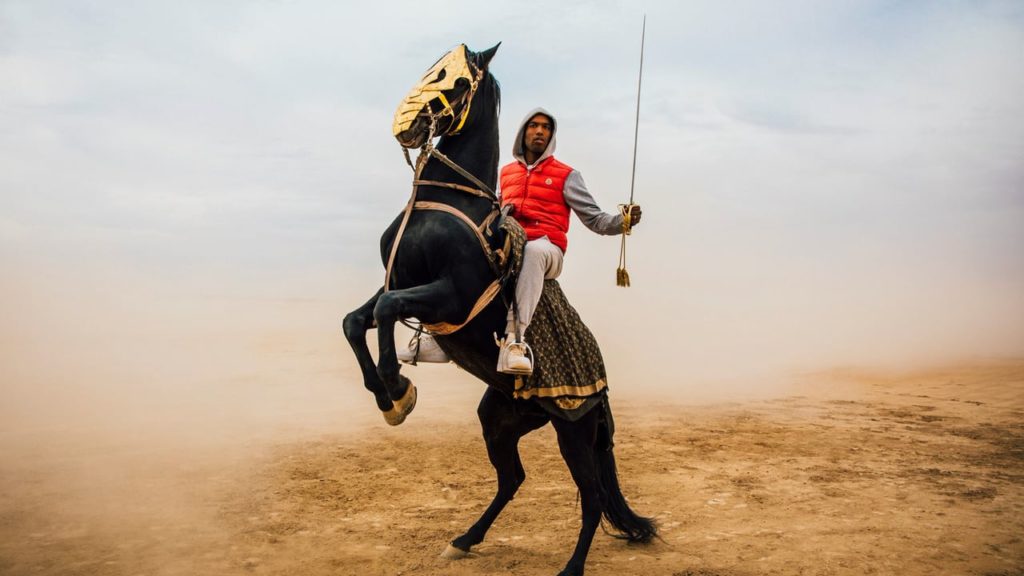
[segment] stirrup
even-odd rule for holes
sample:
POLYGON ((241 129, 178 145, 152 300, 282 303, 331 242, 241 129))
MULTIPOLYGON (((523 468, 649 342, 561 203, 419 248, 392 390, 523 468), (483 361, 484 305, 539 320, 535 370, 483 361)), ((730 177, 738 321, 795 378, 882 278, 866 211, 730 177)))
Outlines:
POLYGON ((532 375, 535 364, 535 359, 531 348, 526 342, 506 342, 507 338, 500 341, 501 348, 499 354, 497 369, 500 373, 522 376, 528 376, 532 375), (508 354, 511 346, 521 346, 525 349, 523 356, 529 361, 530 366, 525 368, 521 367, 513 368, 508 365, 508 354))

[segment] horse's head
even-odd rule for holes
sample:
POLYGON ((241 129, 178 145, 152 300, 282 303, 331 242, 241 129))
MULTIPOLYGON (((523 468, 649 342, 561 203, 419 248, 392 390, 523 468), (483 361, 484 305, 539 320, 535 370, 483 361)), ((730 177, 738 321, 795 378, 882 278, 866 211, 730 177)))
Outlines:
POLYGON ((431 137, 456 134, 464 128, 474 96, 481 81, 487 73, 487 67, 501 43, 480 53, 471 52, 465 45, 461 44, 440 58, 426 73, 421 80, 408 94, 399 105, 394 118, 393 134, 404 148, 421 148, 431 137))

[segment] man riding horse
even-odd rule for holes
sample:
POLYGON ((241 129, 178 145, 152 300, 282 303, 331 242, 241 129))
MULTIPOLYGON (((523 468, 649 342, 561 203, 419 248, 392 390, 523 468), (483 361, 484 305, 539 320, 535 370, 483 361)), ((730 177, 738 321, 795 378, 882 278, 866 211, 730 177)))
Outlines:
MULTIPOLYGON (((521 124, 513 145, 514 161, 502 167, 500 175, 500 200, 503 207, 511 206, 513 215, 526 232, 527 240, 515 293, 518 309, 518 327, 516 310, 510 306, 497 370, 506 374, 529 375, 534 371, 523 337, 543 292, 544 280, 557 278, 561 273, 570 220, 570 208, 585 226, 599 235, 617 235, 623 233, 624 215, 603 212, 587 188, 579 171, 554 158, 557 125, 554 116, 542 107, 528 112, 521 124)), ((418 345, 398 353, 401 361, 448 362, 448 357, 431 337, 421 336, 418 345)), ((639 205, 630 205, 630 227, 638 224, 643 214, 639 205)))
MULTIPOLYGON (((476 522, 446 546, 443 556, 450 559, 464 558, 483 540, 492 524, 527 478, 518 448, 521 437, 549 424, 554 428, 560 451, 579 492, 581 520, 575 547, 559 576, 582 576, 591 543, 603 518, 616 536, 635 543, 648 543, 659 534, 654 520, 634 513, 620 488, 614 454, 614 428, 604 368, 596 342, 553 280, 543 292, 534 319, 534 333, 547 329, 548 337, 538 339, 538 371, 528 379, 496 371, 500 356, 491 336, 506 326, 507 308, 498 296, 503 278, 519 259, 524 244, 549 243, 554 249, 528 250, 522 260, 539 259, 518 283, 529 296, 546 275, 557 276, 565 246, 569 207, 575 209, 587 226, 600 213, 576 172, 553 159, 554 118, 546 112, 529 115, 516 141, 517 165, 502 171, 506 205, 512 206, 535 234, 529 237, 513 219, 501 218, 497 195, 500 87, 487 67, 498 46, 476 54, 461 44, 437 61, 401 103, 392 132, 405 149, 419 149, 410 201, 381 236, 381 259, 385 266, 384 283, 367 302, 344 317, 343 328, 361 369, 364 383, 389 425, 400 425, 416 406, 417 388, 399 370, 393 328, 401 319, 416 318, 436 337, 436 345, 458 365, 487 384, 477 411, 488 456, 498 478, 496 494, 476 522), (528 387, 543 379, 545 371, 581 381, 583 387, 572 387, 570 407, 562 407, 551 394, 562 389, 528 387), (366 332, 377 329, 378 359, 370 354, 366 332), (551 369, 563 359, 574 360, 568 373, 551 369), (565 338, 553 351, 539 344, 565 338)), ((606 215, 597 217, 599 230, 614 231, 622 220, 606 215)))

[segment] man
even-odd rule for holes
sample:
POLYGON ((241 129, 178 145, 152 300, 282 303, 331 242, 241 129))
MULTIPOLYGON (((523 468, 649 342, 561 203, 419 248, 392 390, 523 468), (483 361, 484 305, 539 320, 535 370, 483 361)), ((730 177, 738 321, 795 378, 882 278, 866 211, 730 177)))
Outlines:
MULTIPOLYGON (((519 129, 513 145, 514 162, 503 167, 500 174, 500 196, 502 206, 513 205, 512 214, 525 230, 527 238, 521 271, 516 288, 520 335, 525 333, 541 296, 544 280, 557 278, 561 273, 563 257, 566 249, 570 209, 575 212, 583 224, 596 233, 604 235, 617 235, 623 232, 623 215, 603 212, 587 189, 580 173, 554 158, 556 125, 554 116, 541 107, 528 113, 519 129)), ((514 313, 510 308, 507 319, 506 334, 497 367, 499 372, 529 376, 533 368, 524 343, 516 337, 514 313)), ((398 354, 400 361, 447 362, 448 358, 432 338, 424 335, 398 354)), ((637 204, 630 209, 630 226, 639 223, 642 212, 637 204)))
MULTIPOLYGON (((501 204, 513 206, 513 215, 523 227, 527 236, 522 269, 516 288, 520 334, 525 333, 542 293, 544 280, 557 278, 561 273, 563 257, 566 250, 570 208, 577 215, 582 223, 593 232, 604 235, 615 235, 623 233, 623 215, 603 212, 587 189, 580 172, 554 158, 556 126, 554 116, 542 108, 537 108, 526 115, 514 141, 513 154, 515 161, 503 167, 500 174, 501 204)), ((502 353, 499 357, 498 370, 505 373, 527 375, 532 373, 532 364, 523 342, 517 340, 513 313, 510 309, 502 353)), ((630 208, 630 226, 638 224, 642 213, 638 204, 630 208)))

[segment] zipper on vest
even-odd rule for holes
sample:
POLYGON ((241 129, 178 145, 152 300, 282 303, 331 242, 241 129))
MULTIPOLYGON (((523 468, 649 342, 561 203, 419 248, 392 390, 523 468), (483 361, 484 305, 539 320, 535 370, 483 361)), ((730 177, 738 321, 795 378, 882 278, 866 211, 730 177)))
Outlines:
POLYGON ((520 212, 524 204, 529 195, 529 183, 533 168, 527 167, 526 170, 526 177, 524 181, 524 193, 522 198, 520 202, 520 212))

